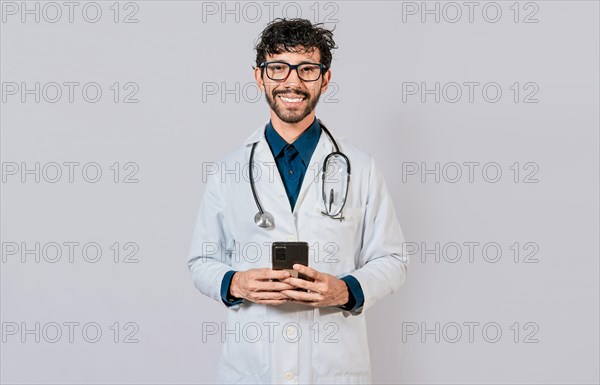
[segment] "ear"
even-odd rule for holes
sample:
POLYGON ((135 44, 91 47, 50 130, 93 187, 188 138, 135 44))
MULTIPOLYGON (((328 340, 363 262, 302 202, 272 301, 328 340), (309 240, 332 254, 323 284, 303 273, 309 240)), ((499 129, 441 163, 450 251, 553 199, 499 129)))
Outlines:
POLYGON ((321 94, 322 94, 327 90, 331 77, 331 71, 329 68, 322 76, 321 94))
POLYGON ((264 83, 262 77, 262 69, 258 66, 254 68, 254 74, 255 80, 261 92, 264 92, 264 83))

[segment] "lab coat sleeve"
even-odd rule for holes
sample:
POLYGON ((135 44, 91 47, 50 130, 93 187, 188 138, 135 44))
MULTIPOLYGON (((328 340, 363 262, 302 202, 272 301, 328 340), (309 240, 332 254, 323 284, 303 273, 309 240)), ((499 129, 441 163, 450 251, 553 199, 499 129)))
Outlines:
POLYGON ((340 307, 344 310, 355 310, 361 307, 364 302, 364 295, 361 287, 359 282, 352 275, 348 275, 341 278, 345 283, 347 287, 349 296, 348 302, 344 305, 340 307))
POLYGON ((404 238, 396 214, 391 197, 382 176, 377 169, 371 157, 371 168, 369 176, 367 197, 363 228, 363 245, 359 256, 358 267, 352 274, 359 282, 364 294, 364 301, 362 307, 344 312, 344 316, 357 315, 372 306, 383 297, 398 290, 405 280, 408 266, 408 260, 404 248, 404 238))
MULTIPOLYGON (((193 233, 190 253, 188 259, 188 267, 191 273, 195 287, 205 295, 224 304, 221 295, 221 286, 226 273, 231 270, 231 254, 233 239, 226 231, 223 203, 220 180, 211 175, 208 179, 205 192, 199 210, 193 233)), ((228 307, 232 309, 237 309, 239 304, 228 307)))

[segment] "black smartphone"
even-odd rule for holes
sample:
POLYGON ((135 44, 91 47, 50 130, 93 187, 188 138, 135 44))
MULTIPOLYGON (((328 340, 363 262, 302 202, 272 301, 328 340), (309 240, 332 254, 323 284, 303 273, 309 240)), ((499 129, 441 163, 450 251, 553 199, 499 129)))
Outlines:
POLYGON ((308 280, 308 277, 303 274, 299 274, 296 270, 293 270, 293 265, 297 263, 308 267, 309 254, 308 243, 306 242, 273 242, 271 255, 272 259, 272 270, 288 270, 292 277, 308 280))

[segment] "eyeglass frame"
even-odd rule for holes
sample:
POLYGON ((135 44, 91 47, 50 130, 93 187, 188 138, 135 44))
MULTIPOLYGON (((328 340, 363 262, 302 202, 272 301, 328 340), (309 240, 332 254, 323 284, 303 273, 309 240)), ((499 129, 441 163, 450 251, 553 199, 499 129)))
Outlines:
POLYGON ((299 79, 305 82, 311 82, 318 81, 322 76, 328 70, 327 66, 321 63, 304 62, 297 64, 292 64, 282 61, 269 61, 260 63, 258 67, 262 69, 266 69, 267 65, 270 64, 278 63, 287 65, 289 68, 288 74, 282 79, 274 79, 270 77, 267 72, 268 78, 274 81, 285 81, 289 76, 294 68, 296 71, 296 73, 299 79), (306 80, 301 77, 298 70, 300 66, 308 64, 313 65, 317 65, 320 67, 319 78, 312 80, 306 80))

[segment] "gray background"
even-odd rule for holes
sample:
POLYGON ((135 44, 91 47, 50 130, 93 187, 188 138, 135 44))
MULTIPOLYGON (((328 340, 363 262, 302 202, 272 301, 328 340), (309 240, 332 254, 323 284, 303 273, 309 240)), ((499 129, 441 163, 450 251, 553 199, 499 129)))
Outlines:
POLYGON ((1 107, 2 213, 1 316, 3 335, 0 365, 2 383, 212 383, 221 345, 219 337, 202 338, 202 324, 224 321, 225 307, 194 290, 186 262, 193 224, 204 189, 202 166, 241 144, 250 132, 268 119, 268 108, 252 84, 253 43, 271 16, 295 16, 298 7, 304 17, 334 27, 339 50, 334 53, 332 85, 317 108, 317 113, 334 131, 374 154, 389 185, 405 236, 414 251, 406 285, 367 313, 375 383, 599 383, 598 188, 599 4, 595 1, 476 2, 472 20, 464 3, 426 2, 428 9, 439 7, 438 16, 420 12, 424 3, 381 1, 255 3, 176 1, 121 2, 116 23, 113 2, 95 2, 102 11, 101 20, 91 23, 96 5, 77 1, 72 23, 61 1, 62 17, 54 23, 55 9, 40 1, 38 22, 3 1, 1 32, 1 107), (53 104, 52 82, 98 83, 104 93, 97 103, 84 101, 79 87, 70 103, 63 84, 63 96, 53 104), (9 84, 31 87, 40 82, 40 102, 19 90, 14 96, 9 84), (410 83, 431 89, 440 82, 438 94, 410 94, 410 83), (87 163, 90 179, 98 166, 103 175, 96 184, 85 180, 80 172, 87 163), (128 241, 139 247, 132 263, 122 263, 128 241), (482 87, 493 82, 503 93, 494 103, 494 87, 483 98, 482 87), (82 256, 82 246, 94 242, 103 253, 94 264, 93 246, 82 256), (71 183, 64 162, 79 162, 71 183), (122 102, 135 82, 137 103, 122 102), (464 82, 479 82, 471 101, 464 82), (65 242, 78 242, 71 262, 65 242), (471 180, 464 162, 478 162, 471 180), (117 264, 110 246, 117 241, 120 252, 117 264), (61 165, 62 177, 54 183, 55 163, 61 165), (65 323, 78 323, 71 339, 65 323), (454 83, 461 85, 463 95, 457 102, 454 83), (39 241, 39 250, 23 256, 23 247, 33 249, 39 241), (108 88, 118 81, 119 98, 108 88), (520 252, 517 263, 512 247, 517 241, 520 252), (54 244, 60 245, 62 256, 56 259, 54 244), (120 172, 115 183, 113 168, 116 161, 120 172), (493 182, 496 169, 503 171, 499 181, 493 182), (520 91, 517 100, 512 85, 517 81, 520 91), (468 244, 476 244, 470 261, 468 244), (96 329, 103 334, 94 344, 96 329), (463 15, 455 22, 457 6, 463 15), (35 170, 22 175, 23 166, 35 170), (463 176, 455 178, 458 164, 463 176), (86 5, 88 21, 81 16, 86 5))

